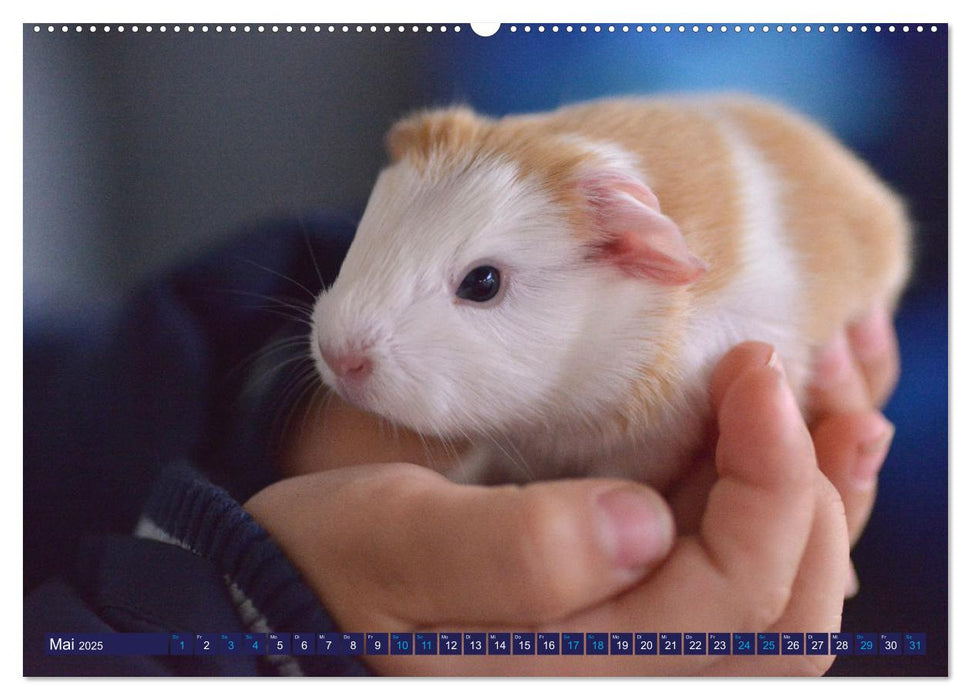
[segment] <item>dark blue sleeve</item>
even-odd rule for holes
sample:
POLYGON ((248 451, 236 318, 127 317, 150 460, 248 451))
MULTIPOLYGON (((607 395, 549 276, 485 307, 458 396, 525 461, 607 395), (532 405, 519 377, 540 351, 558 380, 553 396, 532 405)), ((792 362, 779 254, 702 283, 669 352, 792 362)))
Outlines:
MULTIPOLYGON (((337 657, 265 657, 259 660, 230 657, 127 657, 74 659, 43 656, 43 636, 56 631, 258 631, 317 632, 334 630, 334 624, 277 545, 239 505, 274 479, 280 415, 287 410, 285 386, 292 374, 268 372, 253 361, 277 340, 306 336, 305 325, 293 309, 308 311, 316 293, 335 278, 354 229, 351 220, 306 217, 259 227, 151 285, 113 318, 94 319, 60 335, 25 322, 25 675, 246 675, 264 673, 345 675, 367 673, 359 661, 337 657)), ((276 358, 277 366, 299 369, 276 358)))
POLYGON ((337 628, 310 589, 271 537, 226 493, 186 465, 175 464, 163 470, 152 491, 133 536, 119 535, 87 536, 82 539, 70 585, 64 580, 49 580, 33 591, 25 601, 24 675, 366 675, 366 667, 354 658, 338 656, 300 656, 72 657, 44 655, 45 634, 60 632, 274 632, 335 632, 337 628))

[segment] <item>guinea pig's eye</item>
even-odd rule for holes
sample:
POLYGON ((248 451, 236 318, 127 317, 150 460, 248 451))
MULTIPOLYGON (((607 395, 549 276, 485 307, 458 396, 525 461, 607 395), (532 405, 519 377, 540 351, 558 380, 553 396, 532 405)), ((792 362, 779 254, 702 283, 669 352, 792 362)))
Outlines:
POLYGON ((499 270, 491 266, 481 266, 475 268, 468 273, 459 285, 456 291, 456 296, 460 298, 475 302, 485 302, 495 297, 499 290, 501 281, 499 270))

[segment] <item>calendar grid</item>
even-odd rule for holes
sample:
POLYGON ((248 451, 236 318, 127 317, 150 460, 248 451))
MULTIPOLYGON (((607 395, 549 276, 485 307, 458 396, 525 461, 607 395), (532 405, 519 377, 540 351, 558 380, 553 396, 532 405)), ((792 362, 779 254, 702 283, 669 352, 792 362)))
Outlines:
POLYGON ((488 632, 380 632, 163 633, 47 634, 45 654, 56 656, 155 655, 379 656, 439 655, 444 656, 607 656, 722 655, 745 656, 823 655, 852 656, 921 656, 927 653, 927 633, 772 632, 488 632))

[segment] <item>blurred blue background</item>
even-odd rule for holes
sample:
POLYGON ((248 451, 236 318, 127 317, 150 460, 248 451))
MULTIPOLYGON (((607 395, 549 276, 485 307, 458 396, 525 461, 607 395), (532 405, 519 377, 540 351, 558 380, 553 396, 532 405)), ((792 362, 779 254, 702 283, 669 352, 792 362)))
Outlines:
MULTIPOLYGON (((105 318, 139 286, 248 228, 275 217, 318 212, 360 212, 384 157, 382 138, 390 123, 411 109, 461 101, 492 115, 551 108, 578 100, 617 94, 726 90, 744 91, 779 100, 823 122, 874 167, 908 202, 917 229, 918 267, 897 319, 903 366, 901 384, 886 412, 898 428, 873 517, 855 553, 862 592, 846 606, 844 630, 867 632, 928 632, 928 657, 838 659, 833 675, 937 675, 947 673, 948 462, 947 293, 948 188, 947 29, 846 30, 789 29, 713 31, 656 31, 594 29, 505 26, 494 37, 477 37, 464 24, 459 31, 375 31, 299 32, 117 33, 24 28, 24 179, 25 475, 52 469, 58 458, 33 432, 51 424, 51 409, 39 410, 69 378, 71 350, 101 330, 105 318)), ((55 550, 54 537, 38 524, 25 478, 25 587, 57 567, 54 557, 29 553, 55 550)))

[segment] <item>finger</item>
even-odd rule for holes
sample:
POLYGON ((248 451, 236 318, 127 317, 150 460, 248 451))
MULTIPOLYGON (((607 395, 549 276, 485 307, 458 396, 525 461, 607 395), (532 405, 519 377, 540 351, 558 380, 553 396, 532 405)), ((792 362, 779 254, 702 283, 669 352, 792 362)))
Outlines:
POLYGON ((900 368, 899 347, 889 311, 884 306, 878 306, 849 328, 848 335, 849 343, 857 364, 863 374, 872 406, 882 406, 889 397, 897 383, 900 368))
POLYGON ((646 583, 620 598, 617 612, 673 629, 763 629, 776 620, 785 608, 809 536, 814 510, 814 480, 818 474, 811 441, 794 399, 770 346, 749 342, 733 350, 716 369, 711 386, 721 432, 715 455, 719 479, 711 490, 699 535, 680 538, 665 564, 646 583))
POLYGON ((889 449, 894 433, 894 426, 877 412, 867 412, 824 417, 813 429, 813 438, 820 469, 839 492, 845 507, 848 528, 851 544, 856 542, 869 518, 876 495, 878 475, 889 449))
POLYGON ((667 506, 655 491, 632 482, 602 479, 563 481, 497 488, 453 484, 440 475, 413 465, 371 465, 289 480, 317 479, 290 485, 290 510, 328 513, 325 532, 312 519, 307 526, 317 530, 292 536, 290 523, 280 527, 270 519, 260 520, 260 506, 250 510, 276 538, 316 542, 312 564, 303 568, 328 607, 349 630, 383 615, 389 624, 429 627, 439 622, 466 624, 488 621, 527 625, 561 617, 609 598, 636 582, 667 554, 673 542, 673 522, 667 506), (357 611, 367 619, 341 619, 341 611, 357 611), (326 575, 339 569, 341 576, 326 575))
POLYGON ((828 345, 818 351, 813 359, 811 375, 806 388, 806 399, 810 414, 815 417, 868 410, 872 404, 868 387, 862 372, 855 362, 845 331, 841 331, 828 345))
MULTIPOLYGON (((822 475, 817 475, 815 493, 815 511, 812 529, 792 590, 789 602, 780 618, 764 631, 799 633, 808 632, 832 633, 840 631, 844 596, 844 584, 849 573, 849 544, 842 502, 837 491, 822 475)), ((806 654, 784 655, 763 658, 760 663, 752 663, 753 657, 734 657, 723 659, 705 672, 714 675, 822 675, 832 664, 835 656, 806 654)))
MULTIPOLYGON (((679 534, 694 534, 699 529, 705 508, 707 495, 718 478, 713 459, 705 454, 664 493, 671 506, 679 534)), ((719 363, 712 377, 710 389, 711 399, 714 405, 720 405, 731 383, 752 366, 753 362, 759 365, 767 363, 772 356, 773 350, 771 346, 761 343, 743 343, 725 356, 719 363)), ((713 438, 717 438, 717 426, 712 426, 713 438)))
MULTIPOLYGON (((794 586, 789 606, 772 630, 780 632, 810 631, 831 633, 840 631, 846 580, 849 574, 849 542, 843 503, 837 491, 828 480, 821 476, 817 480, 815 517, 812 532, 794 586)), ((810 668, 822 673, 832 664, 832 657, 809 658, 810 668)))
MULTIPOLYGON (((716 408, 720 433, 716 451, 716 465, 719 477, 710 495, 700 534, 701 539, 710 559, 725 576, 751 595, 756 607, 774 609, 785 603, 808 537, 812 518, 812 485, 816 468, 811 440, 775 352, 761 368, 753 363, 763 357, 755 348, 743 347, 739 351, 750 355, 753 365, 727 388, 716 408)), ((713 383, 718 385, 723 377, 717 372, 713 383)))

